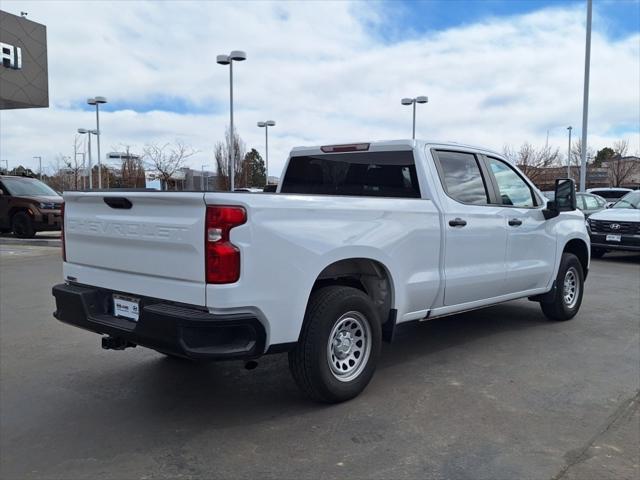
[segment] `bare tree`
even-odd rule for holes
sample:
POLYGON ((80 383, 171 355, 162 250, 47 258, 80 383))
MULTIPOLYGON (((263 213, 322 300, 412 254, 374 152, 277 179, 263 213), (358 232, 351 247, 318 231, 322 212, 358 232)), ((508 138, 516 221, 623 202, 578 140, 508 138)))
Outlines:
POLYGON ((125 150, 124 155, 121 156, 121 171, 122 187, 129 188, 144 188, 146 183, 145 180, 145 171, 143 161, 143 156, 134 154, 130 152, 131 146, 129 145, 121 145, 125 150))
POLYGON ((528 178, 535 183, 546 173, 544 169, 555 166, 559 163, 560 153, 558 148, 554 149, 548 146, 537 148, 526 141, 517 152, 511 147, 506 144, 503 148, 503 153, 511 162, 516 164, 528 178))
POLYGON ((162 189, 169 189, 169 183, 171 178, 180 168, 184 167, 186 159, 197 153, 198 151, 178 140, 177 139, 174 144, 168 143, 162 145, 156 144, 149 144, 144 147, 144 157, 153 169, 157 171, 160 177, 162 189))
POLYGON ((613 147, 614 153, 605 163, 609 171, 609 179, 613 187, 621 187, 633 175, 640 169, 640 162, 635 158, 630 158, 626 157, 628 149, 628 140, 621 140, 614 142, 613 147))
MULTIPOLYGON (((214 153, 216 164, 217 173, 220 183, 219 188, 226 190, 230 190, 230 154, 231 136, 229 128, 225 129, 225 141, 216 143, 214 149, 214 153)), ((246 148, 244 143, 236 131, 234 131, 233 140, 233 151, 235 160, 234 165, 234 183, 240 187, 242 180, 248 177, 245 171, 246 167, 244 160, 245 156, 246 148)))

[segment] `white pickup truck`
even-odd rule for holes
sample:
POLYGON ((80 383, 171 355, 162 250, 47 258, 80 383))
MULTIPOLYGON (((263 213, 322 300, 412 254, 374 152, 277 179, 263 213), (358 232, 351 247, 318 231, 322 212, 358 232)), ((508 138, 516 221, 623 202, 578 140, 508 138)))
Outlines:
POLYGON ((276 193, 107 191, 65 193, 63 243, 64 283, 55 286, 56 319, 103 335, 102 346, 113 350, 139 345, 176 357, 203 360, 243 359, 252 362, 263 354, 288 351, 291 372, 298 386, 316 401, 339 402, 357 396, 366 386, 374 373, 382 340, 391 341, 398 324, 431 319, 525 297, 540 302, 544 314, 552 320, 568 320, 578 313, 590 260, 589 240, 583 214, 575 208, 575 192, 572 180, 557 180, 554 201, 548 201, 519 170, 497 153, 465 145, 403 140, 293 149, 276 193))

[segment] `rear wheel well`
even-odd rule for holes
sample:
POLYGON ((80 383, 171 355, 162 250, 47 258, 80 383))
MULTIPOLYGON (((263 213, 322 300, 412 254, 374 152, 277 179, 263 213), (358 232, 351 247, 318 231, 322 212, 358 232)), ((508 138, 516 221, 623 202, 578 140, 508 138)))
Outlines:
POLYGON ((321 288, 332 285, 350 286, 361 290, 371 298, 378 312, 382 323, 386 322, 391 318, 393 301, 393 289, 390 275, 384 265, 377 261, 364 258, 354 258, 338 261, 328 266, 320 273, 313 286, 311 293, 321 288))
POLYGON ((563 252, 571 253, 575 255, 579 260, 583 270, 584 278, 585 280, 588 272, 589 256, 587 244, 583 240, 577 239, 573 239, 568 242, 565 246, 563 252))

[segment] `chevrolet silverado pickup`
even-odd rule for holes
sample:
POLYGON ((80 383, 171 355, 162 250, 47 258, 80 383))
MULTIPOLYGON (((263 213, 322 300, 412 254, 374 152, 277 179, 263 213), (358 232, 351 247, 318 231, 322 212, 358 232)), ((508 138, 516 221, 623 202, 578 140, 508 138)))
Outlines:
POLYGON ((568 179, 557 179, 554 201, 547 201, 528 178, 499 154, 488 150, 457 144, 403 140, 293 148, 276 191, 272 193, 218 192, 149 192, 101 191, 64 193, 63 283, 53 287, 57 320, 101 334, 103 348, 120 349, 140 345, 170 356, 199 360, 241 359, 250 362, 268 353, 288 352, 290 370, 298 386, 313 400, 338 403, 358 395, 372 379, 383 340, 391 341, 398 326, 407 322, 424 321, 524 297, 539 302, 546 318, 559 321, 574 318, 580 307, 590 260, 590 245, 583 214, 576 209, 575 185, 568 179))

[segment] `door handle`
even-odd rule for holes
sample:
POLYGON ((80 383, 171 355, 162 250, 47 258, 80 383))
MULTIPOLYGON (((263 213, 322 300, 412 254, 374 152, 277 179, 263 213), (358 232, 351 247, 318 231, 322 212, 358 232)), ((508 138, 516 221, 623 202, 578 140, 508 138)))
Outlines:
POLYGON ((522 225, 522 220, 521 220, 517 218, 513 218, 508 221, 509 226, 513 226, 514 227, 522 225))
POLYGON ((449 225, 452 227, 462 227, 466 226, 467 222, 464 220, 458 217, 457 217, 454 219, 449 221, 449 225))

